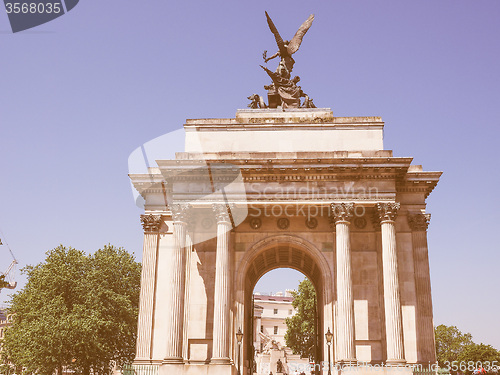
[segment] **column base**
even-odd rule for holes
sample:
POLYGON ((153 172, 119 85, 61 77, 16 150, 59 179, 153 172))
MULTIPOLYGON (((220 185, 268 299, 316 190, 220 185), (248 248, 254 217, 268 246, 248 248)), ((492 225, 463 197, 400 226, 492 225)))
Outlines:
POLYGON ((408 362, 404 359, 391 359, 386 361, 386 366, 395 366, 393 367, 401 366, 405 366, 407 363, 408 362))
POLYGON ((153 363, 153 361, 149 358, 135 358, 132 364, 135 365, 152 365, 153 363))
POLYGON ((358 364, 358 363, 357 359, 353 358, 349 359, 342 359, 335 362, 342 366, 354 366, 358 364))
POLYGON ((227 365, 232 364, 231 359, 227 357, 225 358, 212 358, 210 362, 210 364, 215 365, 227 365))
POLYGON ((162 364, 171 364, 180 365, 184 365, 184 362, 182 357, 171 357, 169 358, 165 358, 162 362, 162 364))

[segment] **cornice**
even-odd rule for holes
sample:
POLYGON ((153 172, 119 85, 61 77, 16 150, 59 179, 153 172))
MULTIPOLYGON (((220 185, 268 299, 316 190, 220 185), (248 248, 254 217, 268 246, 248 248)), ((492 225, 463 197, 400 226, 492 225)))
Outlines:
POLYGON ((318 153, 316 156, 304 157, 280 157, 276 154, 266 153, 262 153, 268 155, 258 155, 248 154, 240 155, 236 153, 231 157, 227 157, 231 155, 220 155, 222 158, 203 158, 204 154, 182 155, 185 158, 172 160, 158 160, 156 161, 162 172, 167 169, 193 169, 193 167, 205 167, 208 165, 215 165, 220 168, 226 168, 244 166, 248 168, 261 168, 264 166, 278 168, 296 168, 300 166, 315 168, 325 168, 339 166, 350 168, 368 167, 366 168, 403 167, 408 168, 414 158, 408 157, 376 156, 362 156, 356 157, 339 155, 334 157, 318 153), (201 159, 188 158, 191 156, 201 157, 201 159))
POLYGON ((168 187, 175 183, 206 182, 209 175, 208 165, 217 169, 217 182, 221 183, 234 181, 235 172, 240 172, 243 183, 298 182, 328 182, 374 180, 390 180, 395 181, 397 193, 411 192, 424 193, 426 198, 437 185, 442 172, 409 170, 413 158, 375 157, 350 157, 328 158, 293 159, 254 159, 195 160, 191 159, 173 160, 157 160, 161 173, 135 174, 129 175, 133 185, 144 197, 144 193, 163 192, 164 186, 168 187), (162 186, 163 181, 169 182, 162 186))
POLYGON ((428 171, 430 172, 423 171, 413 172, 413 171, 407 173, 402 180, 397 181, 396 186, 397 192, 421 192, 425 194, 426 199, 436 186, 443 172, 428 171))
POLYGON ((261 110, 255 110, 241 109, 237 111, 235 118, 199 119, 187 119, 184 125, 185 131, 217 131, 222 129, 230 131, 239 131, 254 128, 261 130, 303 129, 326 129, 330 128, 339 129, 383 129, 384 123, 380 117, 334 117, 330 108, 316 108, 315 109, 292 111, 288 110, 284 111, 279 111, 267 109, 261 110))

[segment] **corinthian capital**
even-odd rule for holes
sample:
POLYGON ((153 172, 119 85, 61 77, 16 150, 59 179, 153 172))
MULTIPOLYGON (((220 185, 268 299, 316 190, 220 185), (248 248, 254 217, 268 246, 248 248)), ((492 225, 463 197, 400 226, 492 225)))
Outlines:
POLYGON ((216 219, 218 223, 231 223, 231 216, 230 218, 232 206, 228 204, 212 204, 212 208, 215 213, 216 219))
POLYGON ((162 223, 161 216, 162 215, 156 215, 151 214, 147 215, 141 215, 140 219, 145 233, 157 233, 159 230, 162 223))
POLYGON ((428 227, 430 220, 431 214, 426 214, 418 213, 416 214, 408 214, 407 219, 408 217, 408 223, 412 231, 426 231, 428 227))
POLYGON ((332 203, 331 206, 331 221, 335 223, 340 222, 349 222, 353 215, 354 207, 354 203, 332 203))
POLYGON ((376 206, 376 214, 377 218, 380 222, 387 221, 395 221, 398 211, 400 208, 400 203, 396 202, 389 202, 385 203, 377 203, 376 206))
POLYGON ((174 222, 177 222, 188 223, 190 214, 191 205, 187 204, 173 204, 169 206, 169 207, 172 213, 172 217, 174 222))

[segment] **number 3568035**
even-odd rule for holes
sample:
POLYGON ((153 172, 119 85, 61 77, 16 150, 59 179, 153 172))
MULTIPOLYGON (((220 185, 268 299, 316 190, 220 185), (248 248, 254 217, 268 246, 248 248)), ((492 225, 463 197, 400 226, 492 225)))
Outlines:
POLYGON ((62 10, 59 3, 5 3, 6 7, 6 10, 8 14, 12 13, 17 14, 21 13, 25 14, 32 13, 30 14, 40 13, 38 14, 45 13, 54 13, 56 14, 61 13, 62 10))

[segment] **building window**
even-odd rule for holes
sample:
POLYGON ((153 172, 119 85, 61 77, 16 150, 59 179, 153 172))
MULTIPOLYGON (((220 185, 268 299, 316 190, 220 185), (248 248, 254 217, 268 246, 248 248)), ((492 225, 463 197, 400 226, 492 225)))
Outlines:
POLYGON ((264 333, 264 327, 265 326, 261 325, 260 330, 261 333, 264 333))
POLYGON ((274 333, 275 335, 278 334, 278 326, 274 326, 274 333))
POLYGON ((274 314, 277 315, 278 313, 278 309, 274 309, 274 314))
POLYGON ((292 309, 289 309, 289 315, 292 315, 293 311, 292 309))

